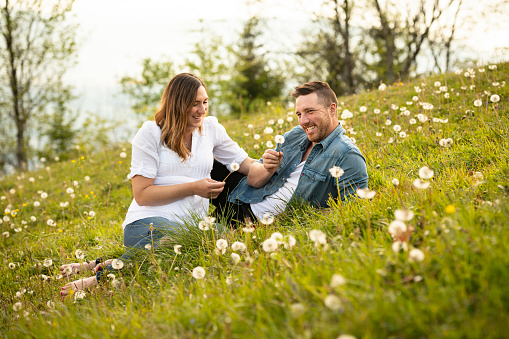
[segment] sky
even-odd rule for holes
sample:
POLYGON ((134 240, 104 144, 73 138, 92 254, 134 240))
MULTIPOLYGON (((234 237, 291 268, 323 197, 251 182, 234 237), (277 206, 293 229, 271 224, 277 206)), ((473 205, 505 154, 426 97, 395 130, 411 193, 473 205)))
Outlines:
MULTIPOLYGON (((262 4, 251 6, 246 5, 247 0, 144 0, 76 0, 73 9, 75 19, 80 25, 77 37, 80 46, 76 66, 70 69, 65 81, 74 86, 76 94, 80 96, 73 105, 81 112, 97 112, 114 120, 133 119, 128 103, 120 95, 119 81, 122 76, 137 76, 141 70, 141 61, 148 56, 159 61, 165 58, 178 62, 184 60, 197 42, 205 36, 197 32, 204 27, 209 31, 223 36, 225 41, 233 41, 240 32, 243 22, 253 14, 260 14, 265 18, 270 18, 270 42, 275 45, 283 46, 299 42, 299 33, 310 21, 312 11, 320 9, 321 0, 264 0, 262 4)), ((493 52, 497 47, 509 47, 509 40, 506 34, 509 30, 509 22, 505 26, 493 28, 479 27, 470 32, 466 32, 464 41, 473 53, 486 61, 498 58, 493 52)))

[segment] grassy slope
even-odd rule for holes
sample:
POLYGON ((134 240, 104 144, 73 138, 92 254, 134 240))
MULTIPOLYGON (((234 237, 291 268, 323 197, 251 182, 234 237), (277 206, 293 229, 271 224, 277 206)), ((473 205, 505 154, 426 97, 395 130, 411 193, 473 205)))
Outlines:
MULTIPOLYGON (((299 337, 334 338, 343 333, 364 337, 503 337, 509 318, 509 245, 508 212, 509 147, 508 142, 509 85, 500 86, 509 74, 509 64, 500 64, 496 70, 475 71, 475 78, 448 74, 390 86, 385 92, 374 91, 343 98, 340 113, 346 108, 354 114, 346 122, 346 127, 367 158, 370 187, 378 193, 373 200, 358 200, 322 211, 304 207, 280 217, 269 227, 261 225, 251 235, 240 231, 204 232, 196 229, 175 235, 175 243, 183 245, 182 254, 175 257, 171 248, 148 255, 142 253, 136 265, 123 271, 123 286, 114 289, 109 282, 92 291, 81 301, 58 299, 58 291, 67 280, 57 278, 59 264, 75 261, 74 250, 82 248, 88 260, 103 255, 109 257, 122 253, 121 223, 131 199, 130 185, 126 178, 130 158, 119 158, 122 145, 94 154, 76 150, 75 161, 52 163, 41 171, 3 178, 0 184, 2 192, 1 209, 20 210, 0 225, 0 229, 11 236, 1 238, 0 291, 0 336, 7 337, 110 337, 299 337), (420 248, 426 256, 422 262, 409 262, 408 252, 393 253, 387 225, 394 219, 394 211, 404 206, 414 211, 415 217, 407 224, 414 228, 409 243, 410 248, 420 248), (271 257, 262 250, 261 243, 276 231, 296 237, 297 245, 291 249, 280 248, 271 257), (215 241, 218 237, 246 243, 248 248, 237 265, 232 263, 230 247, 223 256, 214 255, 215 241), (412 184, 424 164, 435 170, 429 189, 417 190, 412 184), (327 233, 327 248, 316 247, 307 235, 314 228, 327 233), (190 271, 197 266, 203 266, 207 272, 204 280, 193 280, 190 271), (329 295, 338 296, 340 303, 336 311, 323 303, 329 295), (346 278, 346 285, 331 287, 331 276, 337 273, 346 278), (416 95, 435 107, 426 112, 411 98, 416 95), (420 112, 430 117, 427 122, 408 123, 420 112), (449 99, 433 85, 437 80, 448 87, 449 99), (440 138, 452 138, 454 142, 450 148, 439 147, 440 138), (397 123, 408 136, 402 139, 392 128, 397 123), (481 172, 485 178, 480 185, 475 185, 474 172, 481 172), (497 105, 489 102, 490 95, 496 93, 502 98, 497 105), (48 268, 38 265, 49 257, 54 264, 48 268), (74 200, 66 191, 70 186, 76 191, 74 200), (480 108, 473 105, 475 98, 484 101, 480 108), (13 305, 22 302, 22 309, 14 312, 13 305), (393 187, 392 178, 399 178, 400 186, 393 187), (434 122, 433 118, 448 119, 448 123, 434 122), (56 220, 56 226, 46 225, 49 218, 56 220), (404 105, 410 112, 409 117, 401 113, 404 105), (40 197, 41 191, 49 193, 45 200, 40 197), (64 201, 71 202, 67 208, 59 205, 64 201), (47 305, 49 299, 55 303, 55 309, 47 305), (393 122, 389 127, 385 123, 388 117, 393 122), (368 107, 362 114, 360 106, 368 107)), ((254 157, 260 156, 273 136, 296 125, 296 117, 287 122, 287 109, 270 106, 258 116, 234 121, 220 120, 235 139, 254 157), (269 124, 269 119, 285 119, 282 126, 269 124), (264 135, 263 130, 268 125, 276 131, 271 135, 264 135), (255 132, 262 135, 258 141, 253 138, 255 132)))

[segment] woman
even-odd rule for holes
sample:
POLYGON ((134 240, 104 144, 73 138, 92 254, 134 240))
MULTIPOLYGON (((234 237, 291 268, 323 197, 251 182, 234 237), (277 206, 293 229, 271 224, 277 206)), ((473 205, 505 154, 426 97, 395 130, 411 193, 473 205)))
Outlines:
MULTIPOLYGON (((227 166, 235 162, 240 164, 239 173, 247 174, 250 166, 254 161, 227 134, 223 126, 219 124, 216 117, 206 117, 208 105, 208 98, 205 85, 198 77, 189 73, 183 73, 173 77, 166 87, 161 100, 161 105, 155 116, 155 121, 145 122, 132 141, 132 164, 129 176, 132 180, 132 184, 134 199, 131 204, 123 224, 124 246, 143 249, 148 243, 157 247, 157 242, 165 232, 196 216, 203 218, 208 214, 209 199, 215 199, 223 190, 225 184, 211 179, 210 174, 215 159, 227 166)), ((61 295, 66 296, 71 289, 78 290, 97 284, 102 272, 98 275, 68 283, 62 288, 61 295)), ((90 269, 98 268, 110 264, 111 260, 99 265, 100 258, 93 263, 63 265, 60 269, 65 277, 83 268, 90 269)), ((129 251, 119 259, 129 260, 130 256, 129 251)))

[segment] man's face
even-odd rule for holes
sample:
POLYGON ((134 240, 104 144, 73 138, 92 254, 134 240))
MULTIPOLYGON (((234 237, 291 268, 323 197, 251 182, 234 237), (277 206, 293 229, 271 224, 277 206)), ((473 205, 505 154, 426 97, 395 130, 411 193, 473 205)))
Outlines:
POLYGON ((296 113, 300 125, 306 133, 309 140, 314 144, 321 142, 337 127, 338 121, 336 111, 336 106, 333 102, 329 107, 325 107, 320 101, 316 93, 311 93, 311 94, 300 96, 296 99, 296 113))

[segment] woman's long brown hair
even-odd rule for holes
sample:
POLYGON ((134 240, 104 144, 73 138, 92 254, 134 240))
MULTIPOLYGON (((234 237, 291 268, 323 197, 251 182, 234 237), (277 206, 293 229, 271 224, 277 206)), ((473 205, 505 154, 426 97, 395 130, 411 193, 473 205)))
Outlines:
POLYGON ((161 104, 155 115, 155 121, 162 131, 161 140, 167 147, 175 152, 185 161, 191 153, 189 149, 185 146, 184 135, 187 125, 187 115, 195 103, 199 86, 206 87, 202 80, 190 73, 181 73, 172 78, 165 89, 161 99, 161 104))

